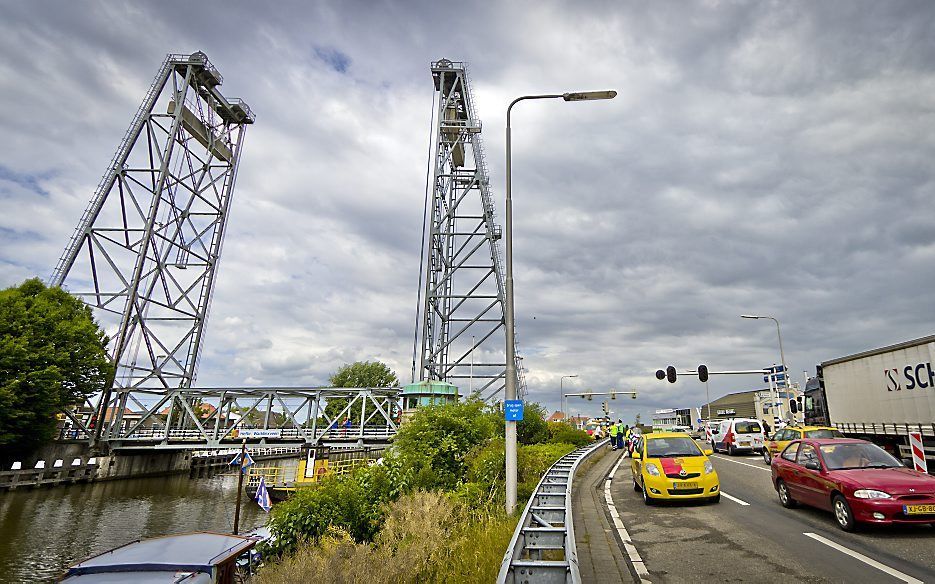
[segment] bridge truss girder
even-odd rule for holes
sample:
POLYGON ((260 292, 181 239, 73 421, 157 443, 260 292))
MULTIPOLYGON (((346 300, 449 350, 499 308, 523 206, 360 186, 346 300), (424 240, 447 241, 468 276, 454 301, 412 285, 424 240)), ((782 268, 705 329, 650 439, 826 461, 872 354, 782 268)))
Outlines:
MULTIPOLYGON (((424 302, 422 306, 420 380, 442 380, 478 392, 488 400, 505 387, 505 338, 503 261, 498 242, 501 235, 489 186, 489 176, 480 133, 483 126, 474 109, 472 93, 465 64, 441 59, 431 65, 437 98, 431 201, 427 214, 424 286, 424 302)), ((520 394, 526 393, 521 360, 517 359, 520 394)))
MULTIPOLYGON (((401 409, 399 388, 320 388, 279 387, 275 388, 213 388, 157 390, 140 390, 121 394, 125 400, 103 426, 101 437, 114 449, 137 449, 208 450, 235 447, 245 440, 253 447, 293 446, 297 444, 318 445, 385 444, 396 434, 401 409), (344 407, 332 416, 327 415, 326 407, 329 400, 347 401, 344 407), (353 413, 355 417, 348 428, 340 423, 353 413), (265 432, 267 436, 256 435, 265 432)), ((82 423, 85 432, 91 431, 82 423)))
POLYGON ((95 316, 110 338, 109 352, 117 373, 96 407, 101 420, 133 391, 191 387, 195 378, 246 126, 255 120, 248 106, 239 99, 225 98, 218 88, 224 80, 203 53, 167 55, 53 274, 50 284, 63 286, 91 306, 95 316))

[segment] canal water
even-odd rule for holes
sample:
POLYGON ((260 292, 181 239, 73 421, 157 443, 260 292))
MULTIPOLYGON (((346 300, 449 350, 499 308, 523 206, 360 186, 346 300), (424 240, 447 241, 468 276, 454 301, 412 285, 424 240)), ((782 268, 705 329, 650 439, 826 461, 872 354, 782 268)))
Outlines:
MULTIPOLYGON (((0 583, 55 582, 68 566, 90 556, 141 538, 194 531, 232 532, 238 478, 234 474, 192 479, 187 475, 142 479, 133 479, 49 488, 0 492, 0 583)), ((268 516, 255 502, 244 496, 241 517, 241 532, 263 525, 268 516)))

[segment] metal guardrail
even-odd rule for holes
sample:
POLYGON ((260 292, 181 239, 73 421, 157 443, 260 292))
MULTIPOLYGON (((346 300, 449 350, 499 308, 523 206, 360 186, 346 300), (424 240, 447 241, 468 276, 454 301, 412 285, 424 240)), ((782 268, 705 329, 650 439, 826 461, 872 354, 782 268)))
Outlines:
POLYGON ((607 438, 592 445, 577 449, 558 460, 543 476, 529 500, 505 553, 497 579, 498 584, 553 584, 579 584, 581 580, 578 565, 572 514, 572 482, 576 471, 581 462, 609 443, 607 438))

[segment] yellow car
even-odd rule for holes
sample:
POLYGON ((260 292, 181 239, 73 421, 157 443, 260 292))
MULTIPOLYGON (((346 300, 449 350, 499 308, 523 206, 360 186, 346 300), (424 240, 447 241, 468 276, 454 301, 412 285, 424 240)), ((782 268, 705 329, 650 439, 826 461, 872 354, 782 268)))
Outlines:
POLYGON ((776 432, 770 437, 765 440, 762 454, 765 464, 770 465, 773 457, 784 450, 792 441, 807 438, 844 438, 845 436, 835 428, 819 426, 789 426, 776 432))
POLYGON ((702 451, 694 440, 684 433, 668 432, 654 432, 638 438, 632 454, 631 469, 635 491, 642 492, 645 505, 650 505, 659 500, 673 500, 698 499, 714 502, 720 501, 719 478, 708 456, 712 451, 707 449, 702 451))

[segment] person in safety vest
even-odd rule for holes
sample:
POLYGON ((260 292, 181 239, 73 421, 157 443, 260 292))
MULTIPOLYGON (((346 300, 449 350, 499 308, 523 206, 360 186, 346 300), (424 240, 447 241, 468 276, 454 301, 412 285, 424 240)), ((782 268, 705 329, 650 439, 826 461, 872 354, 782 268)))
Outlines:
POLYGON ((617 428, 617 447, 621 449, 623 448, 625 427, 624 426, 621 419, 618 419, 616 426, 617 428))
POLYGON ((631 433, 629 426, 625 424, 621 440, 621 448, 626 448, 629 444, 631 433))
POLYGON ((618 426, 615 424, 611 424, 609 428, 610 439, 612 450, 616 450, 618 442, 618 426))

